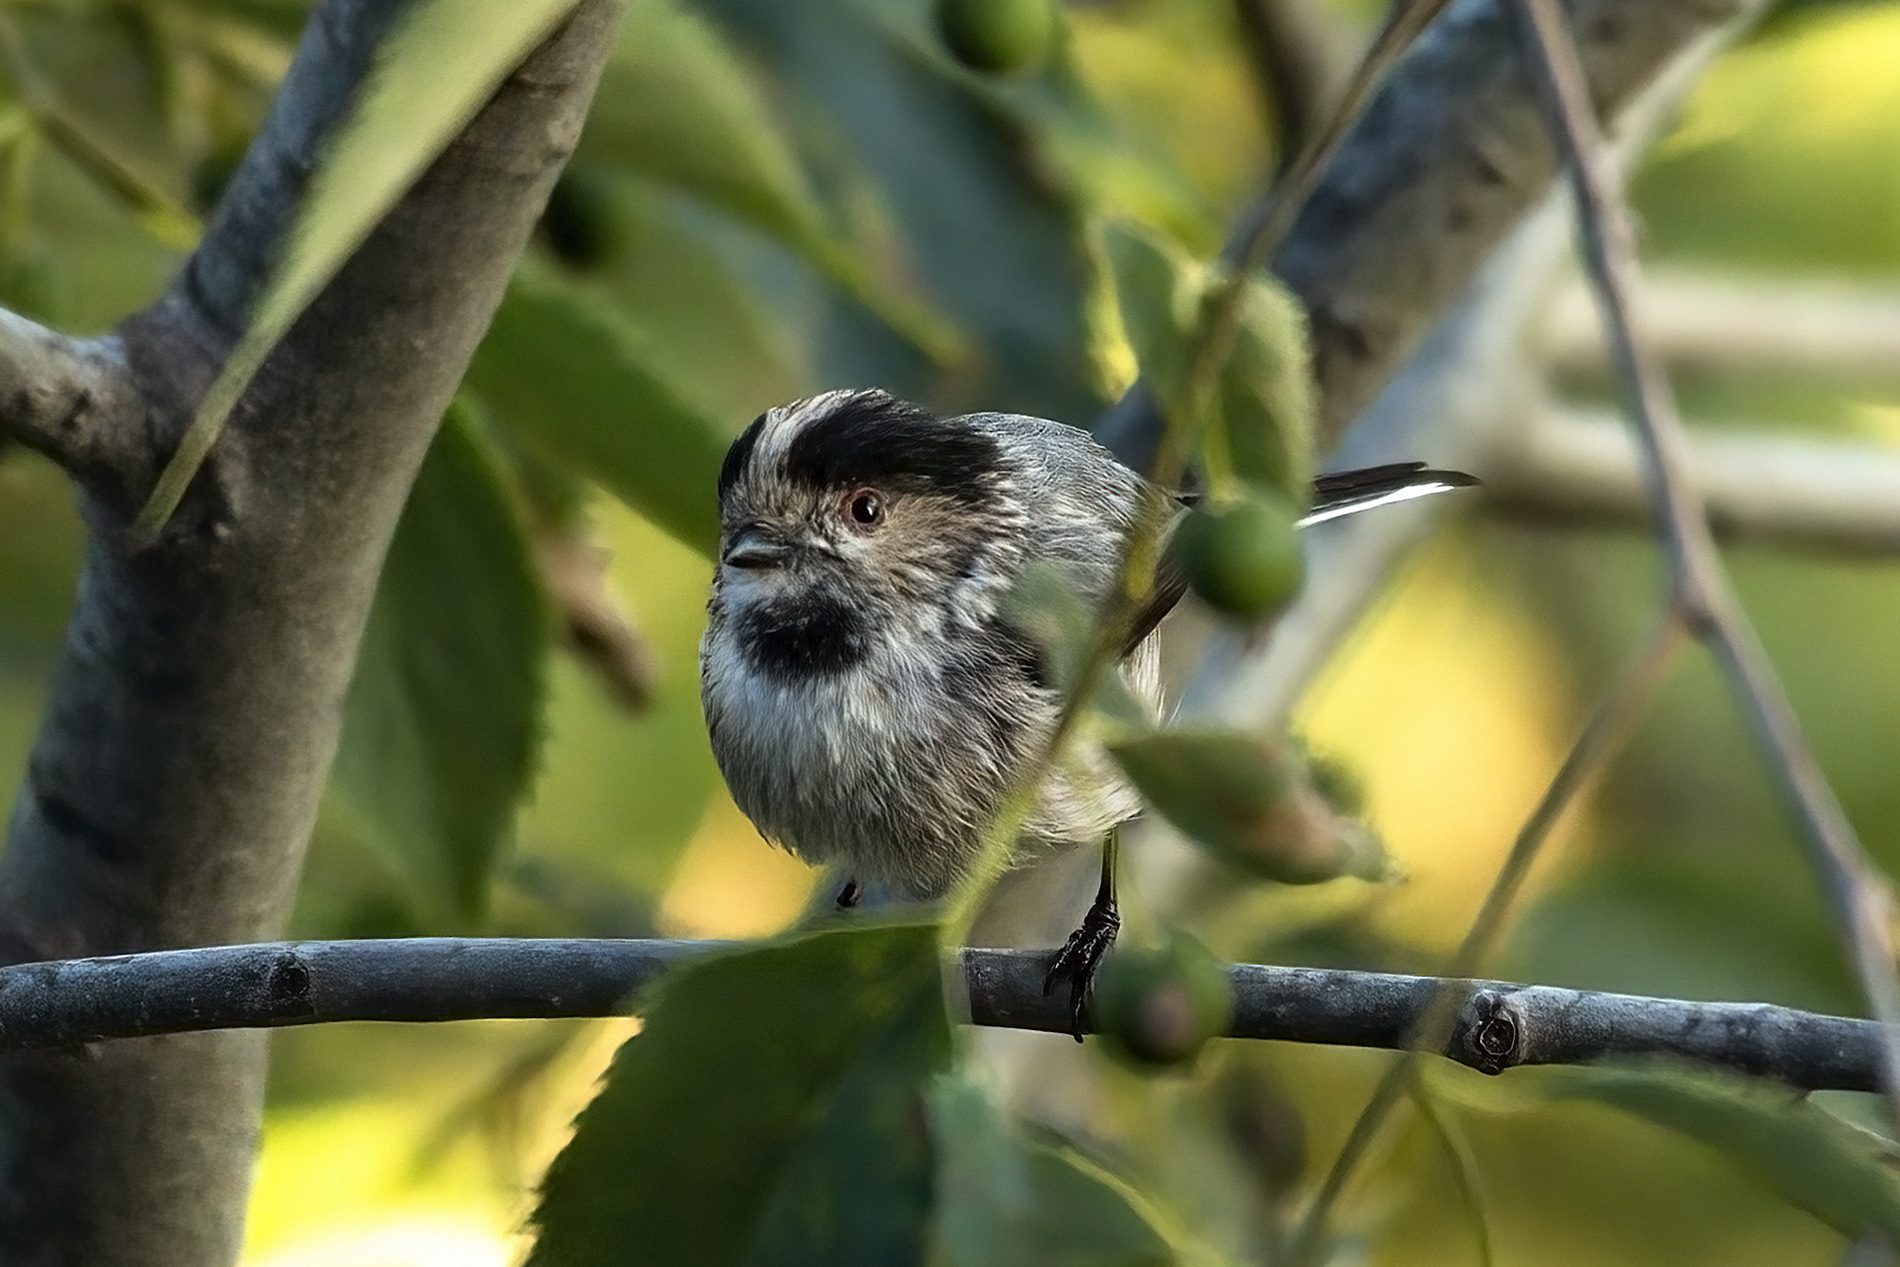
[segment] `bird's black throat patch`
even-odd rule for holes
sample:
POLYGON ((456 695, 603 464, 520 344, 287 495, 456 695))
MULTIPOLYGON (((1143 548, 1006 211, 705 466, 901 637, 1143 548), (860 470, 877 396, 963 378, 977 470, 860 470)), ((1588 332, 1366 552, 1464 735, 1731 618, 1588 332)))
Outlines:
POLYGON ((749 664, 759 673, 779 681, 795 681, 847 672, 870 656, 873 640, 871 619, 862 609, 827 592, 806 592, 753 606, 737 616, 735 630, 738 642, 749 664))

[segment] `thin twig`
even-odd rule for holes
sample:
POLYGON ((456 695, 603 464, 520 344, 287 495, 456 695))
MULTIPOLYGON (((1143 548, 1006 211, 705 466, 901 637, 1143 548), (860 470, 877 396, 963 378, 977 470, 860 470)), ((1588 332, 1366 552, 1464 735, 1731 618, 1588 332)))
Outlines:
POLYGON ((1422 1083, 1414 1082, 1411 1089, 1411 1099, 1421 1118, 1445 1155, 1477 1252, 1479 1267, 1493 1267, 1495 1259, 1483 1191, 1476 1160, 1468 1143, 1446 1120, 1430 1093, 1422 1083))
POLYGON ((1688 478, 1689 447, 1666 374, 1638 335, 1632 300, 1639 276, 1632 232, 1616 173, 1601 160, 1602 140, 1578 54, 1557 0, 1515 0, 1521 35, 1549 115, 1549 124, 1572 173, 1583 250, 1637 429, 1650 457, 1650 469, 1681 610, 1722 667, 1798 820, 1808 860, 1841 927, 1848 954, 1877 1021, 1883 1022, 1883 1085, 1900 1124, 1900 978, 1896 977, 1891 931, 1892 897, 1885 879, 1865 853, 1839 801, 1819 768, 1777 675, 1726 576, 1698 494, 1688 478))
MULTIPOLYGON (((1682 638, 1683 625, 1673 611, 1665 615, 1606 692, 1523 826, 1452 960, 1448 978, 1468 977, 1493 944, 1531 867, 1553 828, 1601 769, 1655 694, 1682 638)), ((1463 998, 1449 989, 1434 1000, 1398 1058, 1385 1069, 1292 1236, 1286 1260, 1290 1267, 1302 1267, 1315 1259, 1331 1213, 1356 1168, 1370 1150, 1390 1114, 1415 1083, 1421 1052, 1442 1050, 1459 1023, 1463 998)))
POLYGON ((145 216, 148 227, 168 246, 189 246, 195 241, 201 228, 198 219, 179 197, 101 138, 66 106, 60 94, 37 67, 9 11, 0 7, 0 54, 13 76, 20 103, 40 131, 83 172, 145 216))
MULTIPOLYGON (((601 1017, 634 1013, 640 992, 680 962, 732 949, 734 942, 669 940, 419 938, 360 941, 261 943, 23 964, 0 968, 0 1053, 217 1029, 271 1028, 352 1021, 421 1023, 503 1018, 601 1017)), ((1227 1033, 1234 1038, 1393 1049, 1412 1041, 1436 1000, 1451 995, 1460 1005, 1440 1052, 1453 1061, 1493 1074, 1518 1066, 1585 1063, 1613 1056, 1675 1056, 1812 1089, 1869 1090, 1877 1081, 1877 1026, 1867 1021, 1823 1016, 1770 1005, 1692 1002, 1513 984, 1342 970, 1241 964, 1228 968, 1237 1003, 1227 1033)), ((1051 952, 972 948, 962 952, 971 1023, 1066 1034, 1071 1024, 1067 1001, 1041 991, 1051 952)))
POLYGON ((1260 267, 1281 243, 1348 134, 1395 64, 1450 0, 1410 0, 1394 10, 1361 61, 1326 126, 1307 137, 1300 154, 1283 177, 1254 208, 1230 244, 1226 257, 1234 264, 1234 272, 1244 277, 1260 267))

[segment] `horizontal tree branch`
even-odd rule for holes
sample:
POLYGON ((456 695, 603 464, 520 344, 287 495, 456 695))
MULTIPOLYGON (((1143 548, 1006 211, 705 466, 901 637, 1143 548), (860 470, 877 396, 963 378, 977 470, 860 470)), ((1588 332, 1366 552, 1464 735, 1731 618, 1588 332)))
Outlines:
POLYGON ((0 435, 44 454, 82 480, 94 482, 125 469, 129 460, 147 447, 141 426, 146 408, 125 367, 122 348, 117 338, 75 339, 50 330, 5 309, 0 309, 0 435))
MULTIPOLYGON (((1893 288, 1711 277, 1683 271, 1662 270, 1646 275, 1644 290, 1645 334, 1654 355, 1691 367, 1817 372, 1888 381, 1900 376, 1900 291, 1893 288)), ((1586 287, 1579 283, 1564 287, 1553 300, 1545 332, 1545 350, 1553 364, 1564 369, 1601 367, 1606 358, 1601 317, 1586 287)))
MULTIPOLYGON (((1701 431, 1691 437, 1688 468, 1717 536, 1727 540, 1793 545, 1852 554, 1890 556, 1900 552, 1900 448, 1757 433, 1701 431)), ((1606 412, 1563 407, 1493 450, 1485 469, 1485 506, 1525 518, 1651 529, 1655 517, 1633 435, 1618 416, 1606 412)))
MULTIPOLYGON (((423 938, 372 941, 266 943, 25 964, 0 969, 0 1052, 66 1047, 106 1040, 222 1029, 279 1027, 350 1021, 438 1022, 470 1019, 592 1017, 629 1014, 635 997, 670 967, 734 943, 672 940, 423 938)), ((1761 1004, 1705 1003, 1485 981, 1458 981, 1362 971, 1241 964, 1229 968, 1237 1002, 1229 1037, 1394 1049, 1405 1046, 1440 989, 1456 991, 1464 1000, 1443 1056, 1490 1074, 1523 1065, 1583 1063, 1613 1056, 1675 1056, 1812 1089, 1876 1090, 1879 1033, 1874 1023, 1761 1004)), ((1065 1034, 1071 1024, 1065 999, 1045 995, 1042 986, 1052 952, 971 948, 964 953, 970 1019, 976 1024, 1065 1034)))

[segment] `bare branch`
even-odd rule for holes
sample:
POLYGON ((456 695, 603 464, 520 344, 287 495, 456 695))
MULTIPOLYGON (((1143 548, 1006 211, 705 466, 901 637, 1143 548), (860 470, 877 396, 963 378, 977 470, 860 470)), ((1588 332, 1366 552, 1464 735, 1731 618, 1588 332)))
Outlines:
MULTIPOLYGON (((1488 0, 1463 0, 1451 8, 1394 74, 1301 216, 1273 268, 1307 303, 1313 322, 1324 434, 1336 435, 1372 398, 1513 225, 1544 196, 1557 169, 1556 149, 1541 124, 1535 91, 1522 67, 1506 14, 1488 0)), ((1577 29, 1588 33, 1583 55, 1591 97, 1606 116, 1614 116, 1675 57, 1762 9, 1755 0, 1568 0, 1566 6, 1577 29)))
MULTIPOLYGON (((1647 275, 1643 303, 1644 332, 1653 356, 1691 366, 1819 372, 1890 381, 1900 376, 1900 293, 1892 289, 1718 278, 1676 271, 1647 275)), ((1556 367, 1569 369, 1602 365, 1605 349, 1602 319, 1585 287, 1566 286, 1555 299, 1547 319, 1546 350, 1556 367)))
MULTIPOLYGON (((0 1051, 13 1052, 227 1028, 270 1028, 350 1021, 438 1022, 490 1018, 600 1017, 630 1013, 640 992, 681 961, 731 948, 734 943, 654 940, 423 938, 374 941, 262 943, 0 967, 0 1051)), ((1877 1080, 1877 1025, 1763 1004, 1692 1002, 1525 985, 1343 970, 1242 964, 1229 968, 1237 1003, 1227 1034, 1236 1038, 1381 1048, 1402 1047, 1439 996, 1454 998, 1458 1012, 1441 1054, 1489 1074, 1520 1066, 1584 1063, 1614 1056, 1676 1056, 1812 1089, 1871 1090, 1877 1080)), ((1065 1000, 1044 995, 1042 984, 1052 952, 971 948, 962 952, 972 1023, 1066 1034, 1071 1023, 1065 1000)))
POLYGON ((76 477, 93 483, 123 470, 128 456, 142 446, 144 404, 124 366, 122 351, 116 338, 78 340, 50 331, 19 315, 0 308, 0 434, 50 457, 76 477))
MULTIPOLYGON (((1718 539, 1791 546, 1853 555, 1892 556, 1900 552, 1900 450, 1868 443, 1837 442, 1727 429, 1690 435, 1688 468, 1718 539)), ((1579 409, 1559 409, 1524 426, 1506 445, 1498 446, 1485 466, 1485 508, 1526 519, 1650 529, 1655 519, 1636 442, 1619 416, 1579 409)))
POLYGON ((1799 821, 1810 862, 1839 923, 1851 962, 1882 1029, 1882 1084, 1900 1121, 1900 986, 1891 938, 1892 897, 1885 879, 1867 856, 1812 752, 1777 676, 1726 576, 1698 494, 1690 479, 1688 441, 1666 376, 1638 333, 1633 299, 1639 280, 1633 235, 1615 171, 1605 163, 1589 87, 1558 0, 1515 0, 1524 44, 1548 109, 1549 123, 1571 168, 1584 256, 1604 314, 1616 362, 1643 445, 1671 559, 1678 608, 1714 650, 1799 821))

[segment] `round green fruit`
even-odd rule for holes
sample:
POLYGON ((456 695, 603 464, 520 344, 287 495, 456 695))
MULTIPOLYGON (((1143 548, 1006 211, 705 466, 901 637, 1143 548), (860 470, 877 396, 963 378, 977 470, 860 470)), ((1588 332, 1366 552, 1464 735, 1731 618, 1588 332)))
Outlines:
POLYGON ((1161 948, 1124 947, 1107 959, 1094 986, 1093 1003, 1101 1037, 1115 1055, 1139 1069, 1154 1070, 1191 1062, 1210 1040, 1226 1030, 1233 1008, 1233 994, 1226 967, 1193 937, 1177 933, 1161 948))
POLYGON ((1176 551, 1190 586, 1200 598, 1225 615, 1256 620, 1284 606, 1298 591, 1304 566, 1294 515, 1281 501, 1253 491, 1239 501, 1219 506, 1203 505, 1191 510, 1176 534, 1176 551))
POLYGON ((938 0, 936 11, 937 24, 945 44, 952 56, 969 69, 986 74, 1013 75, 1031 70, 1045 62, 1055 35, 1056 15, 1052 0, 938 0))

